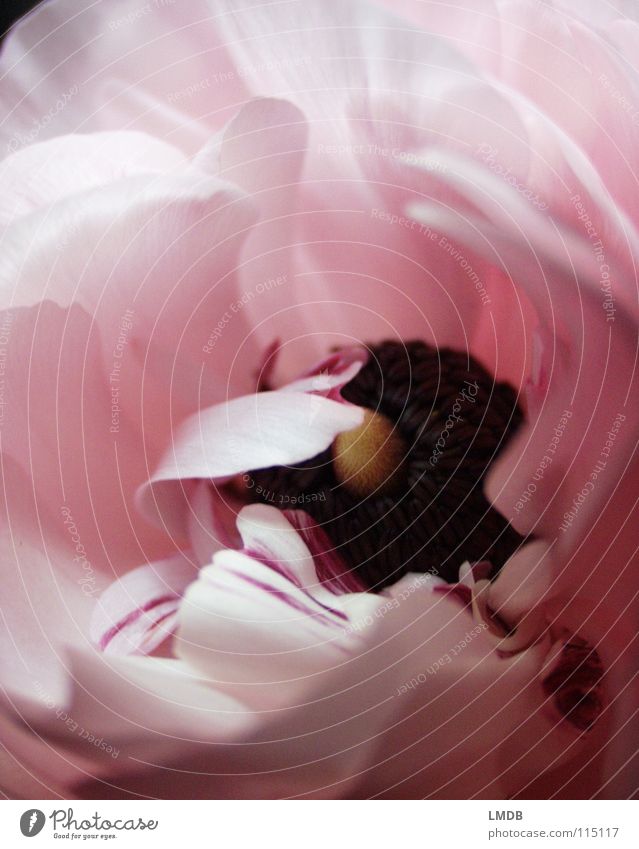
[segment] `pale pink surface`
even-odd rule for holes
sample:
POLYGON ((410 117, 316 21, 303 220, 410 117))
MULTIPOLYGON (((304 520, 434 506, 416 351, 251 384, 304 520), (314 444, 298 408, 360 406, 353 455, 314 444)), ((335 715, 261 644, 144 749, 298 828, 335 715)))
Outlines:
POLYGON ((389 8, 306 2, 242 8, 238 3, 170 5, 122 25, 135 3, 98 3, 85 10, 60 0, 32 15, 6 42, 2 58, 5 160, 0 164, 2 308, 10 312, 2 434, 7 615, 1 663, 8 698, 44 739, 45 752, 3 726, 3 739, 24 765, 22 795, 41 767, 48 793, 172 795, 401 795, 457 797, 540 794, 630 796, 636 789, 636 635, 637 618, 635 404, 638 125, 619 97, 638 110, 637 24, 590 2, 540 10, 533 2, 388 3, 389 8), (318 584, 313 558, 283 517, 266 521, 260 532, 294 574, 286 577, 238 548, 234 505, 219 499, 207 480, 312 456, 359 420, 360 412, 303 384, 284 385, 334 346, 412 337, 473 351, 494 373, 521 388, 528 422, 492 470, 487 491, 506 517, 541 539, 509 563, 490 592, 510 624, 529 614, 553 627, 534 646, 504 657, 482 630, 464 653, 408 694, 395 695, 402 684, 433 664, 477 624, 468 608, 427 579, 390 613, 374 617, 385 598, 352 591, 338 597, 340 614, 315 615, 330 593, 318 584), (603 657, 611 703, 586 743, 552 712, 538 681, 553 640, 563 628, 582 633, 603 657), (74 720, 138 758, 184 770, 182 783, 87 747, 57 721, 46 699, 65 705, 74 720), (596 462, 617 412, 625 416, 604 473, 565 534, 558 527, 596 462), (157 647, 157 619, 137 613, 154 600, 181 623, 172 657, 129 657, 129 651, 157 647), (606 321, 598 260, 572 197, 578 193, 601 240, 614 284, 615 321, 606 321), (535 473, 566 405, 573 412, 556 454, 524 509, 514 507, 535 473), (276 339, 283 340, 274 370, 278 391, 251 396, 263 351, 276 339), (241 306, 208 353, 203 351, 220 316, 262 281, 283 276, 284 282, 241 306), (120 623, 121 655, 100 655, 92 643, 91 615, 98 640, 120 623), (117 433, 112 432, 113 360, 122 358, 117 433), (539 199, 540 209, 500 176, 495 162, 539 199), (482 279, 489 302, 483 304, 466 267, 482 279), (244 742, 222 756, 207 743, 244 742), (126 572, 102 597, 107 615, 94 612, 99 593, 126 572), (43 125, 42 118, 66 92, 65 104, 43 125), (204 565, 176 615, 179 595, 204 565), (368 615, 374 623, 360 631, 347 626, 368 615), (443 235, 460 251, 458 258, 440 246, 443 235), (91 563, 73 562, 81 545, 91 563), (163 577, 172 556, 181 566, 163 577))

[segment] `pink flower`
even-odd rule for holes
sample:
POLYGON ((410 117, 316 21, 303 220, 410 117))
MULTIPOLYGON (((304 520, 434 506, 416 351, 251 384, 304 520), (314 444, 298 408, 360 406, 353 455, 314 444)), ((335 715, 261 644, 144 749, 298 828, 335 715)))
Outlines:
POLYGON ((636 791, 636 481, 637 205, 638 22, 590 3, 391 3, 381 6, 310 2, 242 8, 237 4, 96 4, 79 12, 69 0, 46 3, 12 32, 2 50, 2 143, 0 373, 3 492, 2 782, 11 796, 291 797, 629 797, 636 791))

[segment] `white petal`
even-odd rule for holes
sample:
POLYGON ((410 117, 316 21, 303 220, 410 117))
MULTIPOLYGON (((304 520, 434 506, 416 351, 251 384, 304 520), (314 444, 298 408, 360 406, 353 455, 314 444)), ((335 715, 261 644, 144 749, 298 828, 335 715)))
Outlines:
POLYGON ((294 464, 313 457, 329 447, 338 433, 357 427, 362 422, 362 409, 319 396, 300 392, 275 391, 259 393, 234 399, 204 410, 188 419, 175 438, 174 443, 148 484, 139 493, 140 508, 150 517, 158 516, 176 533, 183 527, 188 506, 188 481, 195 479, 223 479, 255 469, 294 464))

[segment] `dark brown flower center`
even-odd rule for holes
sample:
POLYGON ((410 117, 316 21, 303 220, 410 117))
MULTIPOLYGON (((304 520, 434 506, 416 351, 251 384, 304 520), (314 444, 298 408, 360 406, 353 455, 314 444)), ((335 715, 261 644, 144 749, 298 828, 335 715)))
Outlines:
POLYGON ((491 464, 522 420, 514 390, 506 383, 496 383, 476 360, 464 353, 431 347, 420 341, 404 343, 390 341, 371 347, 369 361, 342 390, 344 399, 367 409, 361 427, 339 435, 329 450, 297 467, 277 467, 251 472, 262 500, 280 508, 295 507, 307 511, 323 528, 340 554, 371 588, 379 590, 409 572, 431 572, 453 582, 463 561, 491 560, 495 573, 523 541, 483 495, 483 480, 491 464))

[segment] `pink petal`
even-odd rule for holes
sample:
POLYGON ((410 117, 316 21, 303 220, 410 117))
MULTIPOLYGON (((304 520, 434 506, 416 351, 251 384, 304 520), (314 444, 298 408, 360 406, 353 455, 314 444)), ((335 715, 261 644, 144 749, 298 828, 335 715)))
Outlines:
MULTIPOLYGON (((71 652, 69 664, 72 683, 67 699, 44 704, 37 700, 15 704, 21 715, 49 746, 61 749, 70 765, 79 755, 83 760, 74 771, 75 784, 103 778, 108 782, 123 782, 140 770, 140 761, 166 764, 185 753, 192 759, 203 745, 237 740, 247 736, 256 722, 240 703, 214 689, 178 661, 155 657, 119 656, 80 651, 75 647, 71 652), (66 718, 77 725, 76 733, 70 733, 66 718), (89 734, 104 745, 91 745, 89 734)), ((162 782, 156 774, 155 796, 161 790, 162 782)), ((176 788, 175 777, 166 787, 165 796, 170 793, 169 786, 176 788)))
POLYGON ((431 582, 421 582, 412 593, 408 591, 415 577, 397 584, 393 593, 400 606, 383 617, 369 646, 384 645, 386 688, 394 681, 394 705, 375 760, 365 777, 361 795, 377 794, 397 798, 501 798, 515 794, 522 783, 576 755, 583 744, 577 731, 546 713, 546 696, 536 677, 549 645, 534 647, 511 658, 501 658, 494 652, 488 633, 451 595, 441 596, 432 592, 431 582))
POLYGON ((94 188, 135 174, 168 172, 178 167, 183 161, 183 157, 178 150, 143 133, 129 132, 104 132, 87 135, 72 135, 62 136, 21 149, 5 158, 0 165, 0 179, 3 185, 3 195, 0 204, 0 224, 5 225, 20 216, 49 205, 72 194, 94 188))
MULTIPOLYGON (((252 712, 234 698, 212 688, 209 682, 198 677, 181 662, 156 658, 116 657, 76 652, 72 656, 73 696, 59 708, 105 744, 105 748, 93 747, 58 720, 55 712, 34 704, 22 708, 22 714, 50 746, 59 745, 69 762, 71 755, 91 755, 91 770, 76 768, 73 795, 82 798, 126 798, 129 792, 151 798, 259 798, 290 795, 292 783, 296 792, 325 787, 322 795, 334 795, 347 784, 361 759, 361 751, 341 744, 335 757, 310 758, 299 715, 292 716, 288 733, 283 733, 269 714, 252 712), (115 756, 106 746, 116 749, 115 756)), ((332 740, 340 744, 340 734, 332 740)))
MULTIPOLYGON (((209 565, 215 552, 223 548, 241 548, 241 540, 236 526, 238 514, 244 504, 227 491, 222 492, 208 481, 200 480, 193 485, 189 500, 188 525, 186 535, 199 565, 209 565)), ((184 530, 179 528, 178 533, 184 530)))
MULTIPOLYGON (((224 23, 239 58, 278 49, 290 54, 302 44, 309 61, 298 68, 277 66, 256 86, 256 93, 283 91, 305 111, 311 134, 306 157, 301 216, 284 223, 288 231, 294 222, 299 226, 294 293, 300 304, 313 302, 314 325, 343 343, 350 337, 375 341, 390 336, 427 338, 443 345, 466 347, 474 326, 504 295, 491 286, 483 263, 452 255, 438 234, 423 230, 406 215, 407 200, 433 193, 433 182, 410 167, 427 143, 449 144, 454 149, 475 150, 479 138, 505 152, 507 163, 525 171, 531 156, 525 124, 506 98, 453 46, 404 24, 394 7, 391 14, 374 7, 334 9, 320 3, 309 3, 292 32, 283 6, 253 15, 239 13, 224 23)), ((453 7, 429 9, 428 21, 450 17, 476 20, 478 30, 490 30, 490 10, 472 3, 461 9, 453 7)), ((261 314, 272 335, 287 338, 283 328, 305 326, 306 316, 289 297, 289 310, 277 316, 261 314)), ((290 359, 314 339, 311 327, 291 348, 290 359)), ((438 171, 437 158, 428 161, 438 171)))
MULTIPOLYGON (((328 764, 335 760, 335 742, 347 731, 351 746, 366 758, 356 786, 356 795, 431 796, 448 798, 497 797, 513 794, 544 770, 556 767, 582 750, 581 734, 550 710, 539 676, 548 643, 506 660, 497 656, 478 624, 452 599, 431 592, 438 579, 410 576, 398 584, 389 598, 378 598, 377 607, 363 608, 340 642, 338 624, 323 620, 324 610, 310 612, 308 595, 297 595, 289 581, 239 554, 231 553, 202 574, 206 582, 195 584, 184 608, 181 635, 180 652, 217 681, 217 686, 251 700, 256 708, 283 708, 289 698, 297 707, 281 716, 270 733, 289 735, 302 726, 312 736, 314 751, 331 753, 328 764), (278 619, 278 628, 270 633, 264 623, 278 619), (287 626, 297 617, 307 617, 294 629, 287 626), (340 660, 339 644, 348 654, 340 660), (331 633, 335 643, 325 641, 331 633)), ((310 792, 300 786, 292 792, 310 792)))
MULTIPOLYGON (((639 421, 625 405, 634 375, 612 365, 634 361, 635 323, 623 306, 626 295, 618 291, 618 309, 613 332, 601 299, 599 269, 589 244, 565 232, 560 236, 545 216, 536 213, 516 192, 500 184, 470 163, 451 159, 447 179, 483 206, 483 218, 451 215, 423 207, 414 210, 421 220, 436 223, 480 253, 495 254, 522 286, 538 312, 541 339, 541 363, 536 372, 545 375, 543 384, 531 383, 527 394, 529 423, 517 435, 492 468, 487 490, 497 506, 521 530, 543 530, 554 536, 569 505, 585 484, 583 469, 592 470, 603 447, 591 434, 606 434, 619 411, 624 416, 618 450, 612 451, 611 463, 620 470, 625 466, 639 421), (520 498, 545 454, 556 427, 560 429, 555 452, 535 485, 535 508, 523 509, 520 498), (571 279, 576 271, 579 275, 579 288, 571 279), (580 316, 580 321, 567 321, 566 315, 580 316), (555 316, 556 305, 561 307, 561 316, 555 316), (487 201, 487 192, 491 193, 493 203, 487 201), (525 226, 526 235, 523 241, 521 229, 525 226), (569 417, 562 416, 569 405, 569 417), (560 438, 565 430, 568 438, 560 438)), ((605 488, 598 487, 576 523, 587 525, 606 495, 605 488)))
MULTIPOLYGON (((581 632, 600 654, 606 666, 615 670, 608 680, 615 704, 614 719, 618 727, 634 728, 636 721, 635 667, 631 648, 637 616, 636 576, 632 573, 636 543, 633 539, 630 507, 636 500, 635 448, 639 419, 627 399, 635 394, 633 369, 627 366, 635 360, 636 332, 629 287, 614 287, 615 321, 607 320, 600 289, 600 266, 589 244, 575 233, 555 228, 545 216, 537 215, 519 198, 470 165, 454 166, 458 189, 483 204, 481 215, 462 218, 420 209, 419 215, 483 254, 496 253, 497 259, 525 288, 539 315, 536 361, 527 390, 528 421, 492 468, 487 493, 514 525, 555 542, 551 552, 553 615, 572 632, 581 632), (611 572, 609 563, 619 564, 611 572), (464 186, 461 175, 469 177, 464 186)), ((606 785, 601 793, 631 794, 632 771, 625 758, 619 732, 613 732, 605 750, 606 785)), ((621 274, 614 252, 609 258, 612 275, 621 274)))
POLYGON ((453 47, 474 60, 480 67, 489 69, 493 73, 499 71, 502 46, 500 23, 499 3, 494 0, 451 0, 444 6, 428 0, 382 0, 382 5, 392 12, 419 29, 446 39, 453 47))
POLYGON ((548 601, 557 590, 553 585, 552 550, 546 542, 537 541, 527 544, 508 560, 491 585, 489 593, 489 602, 491 609, 511 623, 515 623, 530 611, 548 601))
MULTIPOLYGON (((214 363, 202 349, 211 331, 211 316, 236 297, 236 251, 253 214, 243 197, 209 177, 194 174, 170 177, 141 176, 70 197, 18 220, 5 231, 0 275, 5 285, 5 307, 13 300, 10 312, 3 312, 0 324, 6 337, 6 367, 12 378, 4 390, 3 452, 25 468, 36 486, 38 507, 57 515, 62 504, 70 508, 94 568, 111 573, 165 556, 172 547, 166 537, 135 521, 134 493, 159 459, 176 424, 200 406, 225 396, 227 365, 236 355, 232 342, 224 355, 220 346, 214 363)), ((237 373, 238 391, 252 383, 249 356, 237 373)), ((56 518, 48 532, 62 538, 69 536, 56 518)), ((228 338, 242 331, 243 317, 239 314, 228 338)), ((9 489, 7 499, 10 506, 15 492, 9 489)))
MULTIPOLYGON (((317 590, 308 585, 308 560, 301 542, 287 536, 284 518, 271 508, 247 508, 243 537, 263 563, 234 552, 221 553, 191 589, 181 613, 179 653, 227 691, 250 700, 255 707, 283 707, 288 699, 301 703, 309 721, 317 723, 311 693, 321 691, 323 705, 329 697, 339 703, 339 683, 348 674, 351 711, 367 710, 371 731, 375 722, 386 723, 382 747, 367 769, 360 792, 368 794, 485 797, 513 793, 544 770, 555 767, 581 751, 580 732, 549 708, 549 697, 538 679, 550 644, 541 644, 513 657, 503 659, 494 650, 488 632, 450 597, 432 593, 441 582, 431 576, 409 576, 393 587, 386 598, 362 594, 371 601, 354 617, 348 607, 356 597, 342 596, 350 627, 345 628, 333 608, 313 605, 317 590), (392 691, 395 697, 390 715, 379 709, 392 691), (372 691, 363 686, 363 681, 375 681, 372 691), (277 628, 269 629, 265 623, 276 620, 277 628)), ((330 710, 335 720, 344 707, 330 710)))
POLYGON ((136 568, 112 584, 101 596, 93 612, 91 623, 91 638, 103 652, 110 654, 151 654, 171 634, 175 625, 176 615, 185 589, 197 576, 197 567, 185 554, 178 554, 168 559, 136 568))
POLYGON ((92 596, 105 587, 103 580, 147 560, 165 556, 170 543, 153 529, 135 520, 133 494, 146 473, 140 429, 127 417, 120 415, 117 432, 112 434, 112 397, 98 338, 90 318, 78 305, 65 310, 48 301, 36 307, 1 313, 0 324, 6 336, 6 368, 13 378, 5 384, 2 428, 3 472, 6 489, 2 514, 9 528, 19 521, 31 522, 36 534, 35 541, 53 549, 50 561, 53 568, 63 570, 66 563, 72 564, 78 581, 87 577, 86 585, 78 582, 78 589, 92 596), (30 501, 21 495, 22 490, 32 495, 30 501))
MULTIPOLYGON (((2 744, 0 751, 0 772, 2 776, 2 790, 6 798, 21 799, 37 798, 48 799, 77 799, 73 786, 79 775, 86 774, 86 760, 79 755, 71 755, 62 747, 38 735, 30 721, 32 716, 13 695, 3 694, 0 698, 0 737, 2 744)), ((43 689, 30 705, 41 717, 55 718, 55 704, 52 694, 43 689)))
POLYGON ((206 145, 194 160, 196 166, 236 184, 250 193, 260 212, 260 220, 247 239, 239 272, 246 295, 243 308, 251 326, 246 341, 267 348, 280 333, 271 331, 270 317, 280 317, 286 328, 285 339, 289 340, 292 326, 287 317, 294 280, 290 254, 295 248, 295 232, 294 219, 297 212, 307 144, 307 122, 301 111, 291 101, 266 97, 251 100, 243 106, 221 134, 206 145), (270 320, 264 323, 265 314, 270 320))
POLYGON ((296 585, 311 591, 314 597, 321 600, 330 607, 333 602, 331 594, 340 595, 345 593, 362 592, 366 589, 357 574, 349 570, 322 528, 303 510, 277 509, 264 504, 244 506, 237 518, 237 527, 241 536, 245 553, 264 561, 272 568, 281 572, 296 585))
POLYGON ((79 10, 73 0, 61 0, 37 8, 13 30, 4 43, 0 73, 5 82, 2 95, 3 115, 2 144, 20 146, 71 132, 123 129, 147 132, 193 153, 229 119, 246 96, 246 82, 260 71, 252 64, 243 69, 234 64, 221 40, 217 24, 226 11, 213 15, 206 2, 194 0, 184 9, 169 3, 146 7, 130 0, 124 0, 114 9, 97 3, 79 10))
MULTIPOLYGON (((515 166, 510 173, 519 173, 527 187, 554 205, 565 206, 576 224, 576 210, 565 201, 579 189, 564 193, 556 191, 558 176, 568 169, 554 150, 547 154, 549 123, 579 147, 579 156, 589 160, 616 202, 636 219, 637 207, 635 193, 627 189, 634 183, 637 166, 637 126, 631 115, 639 104, 639 89, 635 79, 622 68, 613 44, 626 53, 625 34, 636 28, 636 16, 632 3, 616 9, 612 3, 563 1, 540 8, 537 2, 486 2, 453 0, 443 8, 438 2, 408 2, 386 3, 422 30, 442 35, 449 44, 473 60, 479 70, 488 71, 515 105, 531 134, 530 149, 537 154, 528 175, 515 166), (540 135, 535 129, 541 116, 546 126, 540 135), (548 84, 548 80, 561 80, 561 84, 548 84)), ((505 138, 495 148, 497 166, 508 169, 512 143, 505 138)), ((594 204, 589 207, 599 232, 605 235, 610 248, 609 220, 594 204)), ((637 51, 628 50, 630 64, 637 51)))
POLYGON ((611 0, 603 5, 593 0, 586 0, 586 2, 579 2, 579 0, 557 0, 556 7, 566 14, 580 18, 594 26, 600 26, 622 18, 628 18, 637 20, 637 11, 634 5, 623 0, 611 0))
POLYGON ((95 596, 106 587, 106 581, 91 561, 91 552, 86 550, 73 515, 60 510, 52 516, 45 507, 37 505, 32 482, 11 458, 3 457, 2 467, 4 487, 11 492, 8 509, 6 491, 2 497, 1 507, 3 515, 0 532, 3 596, 0 624, 0 678, 5 693, 12 697, 20 693, 37 700, 41 691, 58 700, 65 697, 68 685, 64 647, 71 644, 88 645, 89 619, 95 596), (59 528, 63 532, 57 537, 44 530, 53 527, 59 528))
MULTIPOLYGON (((316 615, 305 618, 302 629, 288 627, 297 614, 286 599, 312 606, 313 600, 280 573, 232 551, 217 571, 215 566, 203 572, 188 594, 195 606, 186 613, 183 629, 201 621, 197 642, 180 645, 200 663, 219 672, 217 687, 197 678, 183 662, 129 657, 108 659, 73 653, 73 694, 65 709, 85 728, 119 749, 125 744, 131 758, 114 760, 101 750, 92 755, 100 770, 92 790, 82 775, 81 796, 130 793, 178 798, 374 795, 502 798, 516 794, 541 772, 582 751, 581 737, 551 713, 539 677, 548 649, 540 647, 508 660, 498 658, 467 612, 452 599, 432 592, 441 581, 431 576, 407 576, 386 599, 365 594, 350 629, 343 629, 342 649, 353 653, 337 657, 340 627, 326 610, 315 605, 316 615), (254 632, 258 621, 276 616, 285 620, 276 630, 254 632), (246 568, 253 580, 264 577, 275 592, 268 592, 241 579, 246 568), (337 643, 311 648, 326 631, 337 643), (242 619, 242 629, 231 632, 228 617, 242 619), (276 669, 282 670, 278 685, 273 687, 276 669), (258 663, 270 653, 273 663, 258 663), (241 692, 252 708, 237 699, 241 692)), ((83 742, 52 720, 51 711, 25 711, 41 734, 73 751, 82 750, 83 742)))
POLYGON ((280 211, 274 199, 280 197, 284 201, 301 176, 306 144, 307 124, 303 113, 289 101, 267 98, 258 98, 245 105, 225 129, 220 151, 219 172, 220 177, 236 184, 246 191, 257 195, 258 201, 273 215, 280 211), (282 193, 277 191, 282 188, 289 191, 282 193))
POLYGON ((242 508, 237 519, 237 527, 242 539, 244 554, 261 562, 273 570, 281 572, 284 577, 298 587, 315 592, 326 601, 330 601, 330 596, 324 592, 318 578, 313 557, 303 538, 283 511, 267 505, 253 504, 242 508))
POLYGON ((301 377, 286 384, 281 389, 287 391, 309 392, 337 400, 341 398, 339 390, 357 375, 364 364, 368 361, 369 353, 365 347, 353 345, 339 350, 306 371, 301 377))

